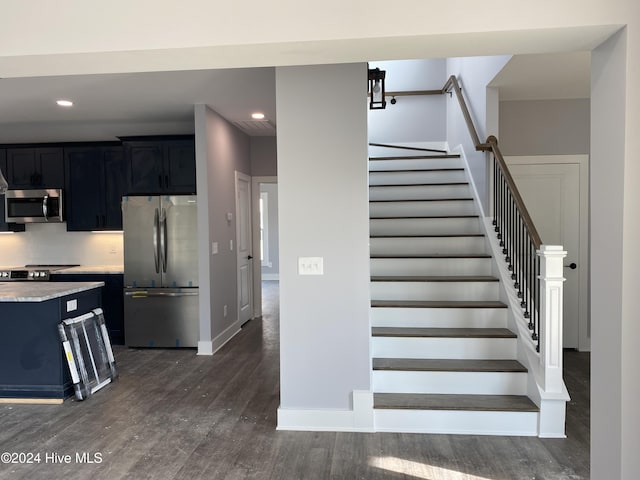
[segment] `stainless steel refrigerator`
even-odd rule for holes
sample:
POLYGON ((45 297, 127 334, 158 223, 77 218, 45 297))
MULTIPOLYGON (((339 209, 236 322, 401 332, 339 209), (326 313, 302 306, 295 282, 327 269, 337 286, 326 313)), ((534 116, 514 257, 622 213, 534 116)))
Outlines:
POLYGON ((173 196, 125 196, 122 201, 124 240, 124 297, 125 345, 135 347, 197 347, 199 334, 197 231, 197 205, 196 196, 187 195, 173 196))

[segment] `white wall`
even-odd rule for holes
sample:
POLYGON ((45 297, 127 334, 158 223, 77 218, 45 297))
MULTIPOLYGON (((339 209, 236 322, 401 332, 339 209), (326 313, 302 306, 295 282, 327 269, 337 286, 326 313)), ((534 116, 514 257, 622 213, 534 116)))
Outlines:
MULTIPOLYGON (((468 108, 479 138, 480 142, 484 142, 488 136, 498 133, 487 128, 493 124, 487 122, 487 112, 498 106, 487 106, 487 85, 509 60, 511 56, 483 57, 451 58, 447 60, 447 77, 454 74, 458 79, 468 108)), ((487 166, 486 153, 475 151, 475 146, 463 116, 456 95, 447 96, 447 139, 450 149, 462 148, 467 159, 484 211, 489 215, 487 192, 487 166)), ((498 99, 493 98, 494 103, 498 99)))
POLYGON ((353 390, 369 390, 370 363, 369 350, 369 312, 368 203, 366 104, 363 97, 367 72, 365 63, 302 67, 280 67, 276 69, 276 85, 278 128, 278 168, 280 240, 281 409, 350 409, 353 390), (297 271, 298 257, 324 257, 324 276, 300 276, 297 271), (323 148, 312 148, 321 138, 323 148), (340 121, 336 121, 337 105, 340 121))
POLYGON ((27 264, 69 264, 92 265, 123 265, 123 237, 121 232, 115 233, 66 232, 66 223, 26 225, 26 231, 12 234, 0 234, 0 266, 23 266, 27 264))
POLYGON ((250 149, 249 137, 205 105, 195 105, 197 182, 199 202, 198 227, 200 270, 199 276, 200 286, 200 313, 201 319, 199 352, 208 354, 207 349, 214 351, 239 330, 237 319, 237 274, 235 208, 235 171, 250 174, 250 149), (218 253, 212 255, 212 245, 215 241, 218 245, 218 253), (233 221, 227 221, 227 213, 232 213, 233 221), (225 305, 228 313, 224 316, 225 305))
MULTIPOLYGON (((373 143, 400 143, 405 144, 417 142, 444 142, 446 135, 446 101, 443 95, 429 96, 399 96, 395 105, 390 104, 391 97, 387 97, 387 109, 377 110, 368 110, 369 141, 373 143)), ((427 59, 425 60, 412 60, 377 62, 370 62, 369 68, 379 68, 386 71, 385 86, 386 91, 440 90, 446 81, 446 59, 427 59)))
POLYGON ((561 155, 588 154, 590 142, 590 98, 578 99, 505 101, 500 102, 499 124, 500 128, 498 136, 501 150, 504 155, 561 155))

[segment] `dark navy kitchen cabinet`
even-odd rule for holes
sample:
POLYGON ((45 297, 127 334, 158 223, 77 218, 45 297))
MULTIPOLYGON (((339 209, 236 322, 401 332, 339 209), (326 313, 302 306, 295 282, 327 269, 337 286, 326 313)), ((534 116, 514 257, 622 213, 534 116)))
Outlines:
POLYGON ((63 147, 20 147, 18 148, 7 148, 6 152, 7 158, 7 180, 11 189, 38 189, 47 188, 56 189, 64 187, 63 147))
POLYGON ((101 296, 105 322, 110 338, 112 344, 124 345, 124 301, 123 296, 124 282, 124 278, 123 274, 92 274, 52 273, 50 277, 51 281, 62 282, 104 282, 105 284, 102 288, 101 296))
POLYGON ((65 189, 66 197, 66 207, 67 231, 122 230, 121 197, 126 191, 126 165, 122 146, 79 146, 65 148, 65 169, 67 184, 65 189))
MULTIPOLYGON (((12 231, 16 232, 21 231, 25 231, 25 227, 24 225, 9 223, 8 225, 5 220, 5 202, 4 195, 0 195, 0 232, 12 231)), ((5 178, 7 177, 6 149, 0 149, 0 170, 5 178)))
POLYGON ((123 139, 128 164, 129 182, 129 194, 184 194, 196 192, 195 146, 193 137, 184 138, 172 138, 150 139, 143 137, 132 139, 123 139))

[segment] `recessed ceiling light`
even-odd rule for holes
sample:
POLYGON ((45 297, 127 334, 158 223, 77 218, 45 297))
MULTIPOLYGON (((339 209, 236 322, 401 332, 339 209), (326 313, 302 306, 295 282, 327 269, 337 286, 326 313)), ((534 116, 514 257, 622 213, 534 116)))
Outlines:
POLYGON ((252 113, 251 117, 254 119, 259 120, 261 120, 265 118, 265 117, 264 113, 258 112, 254 112, 256 113, 252 113))
POLYGON ((64 107, 69 107, 73 106, 73 102, 69 100, 58 100, 56 101, 57 105, 64 107))

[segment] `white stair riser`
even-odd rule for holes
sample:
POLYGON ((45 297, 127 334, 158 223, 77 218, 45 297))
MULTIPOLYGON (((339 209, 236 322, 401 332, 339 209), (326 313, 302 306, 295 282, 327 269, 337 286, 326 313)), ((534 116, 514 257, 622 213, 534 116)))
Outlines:
POLYGON ((416 199, 451 198, 466 198, 471 196, 471 192, 468 185, 432 185, 428 186, 422 186, 386 187, 382 186, 378 187, 372 186, 369 191, 369 200, 393 200, 416 199))
POLYGON ((437 276, 460 275, 491 275, 491 258, 444 258, 374 258, 370 260, 371 275, 424 275, 437 276))
POLYGON ((473 201, 461 200, 452 200, 448 201, 423 201, 401 202, 390 202, 370 203, 369 211, 371 217, 398 217, 409 216, 418 217, 422 216, 469 215, 477 215, 476 209, 473 201))
POLYGON ((436 338, 392 337, 372 337, 372 357, 387 358, 417 358, 440 359, 516 359, 516 339, 512 338, 436 338))
POLYGON ((400 219, 391 218, 389 219, 370 219, 370 235, 432 235, 475 234, 481 232, 480 222, 476 216, 471 218, 422 218, 400 219))
POLYGON ((436 300, 471 301, 498 300, 498 282, 383 282, 371 282, 371 299, 376 300, 436 300))
MULTIPOLYGON (((369 162, 369 171, 409 170, 456 168, 464 168, 464 161, 460 158, 446 158, 438 159, 434 158, 432 159, 405 159, 383 160, 375 160, 369 162)), ((381 156, 391 156, 389 155, 378 155, 381 156)))
POLYGON ((444 183, 467 182, 464 170, 425 170, 423 171, 395 172, 370 172, 369 177, 369 185, 404 184, 435 183, 444 183))
POLYGON ((375 409, 374 414, 375 431, 418 433, 451 434, 492 435, 535 436, 538 432, 538 412, 463 411, 455 410, 403 410, 375 409))
POLYGON ((371 323, 372 327, 405 327, 428 328, 507 328, 507 308, 397 308, 373 307, 370 314, 371 323))
POLYGON ((406 393, 429 394, 466 394, 489 395, 526 395, 526 372, 453 372, 409 371, 386 371, 374 370, 373 375, 373 390, 377 393, 406 393))
POLYGON ((406 255, 417 254, 482 254, 486 252, 485 237, 471 236, 463 237, 435 237, 413 238, 370 238, 370 254, 404 254, 406 255))

